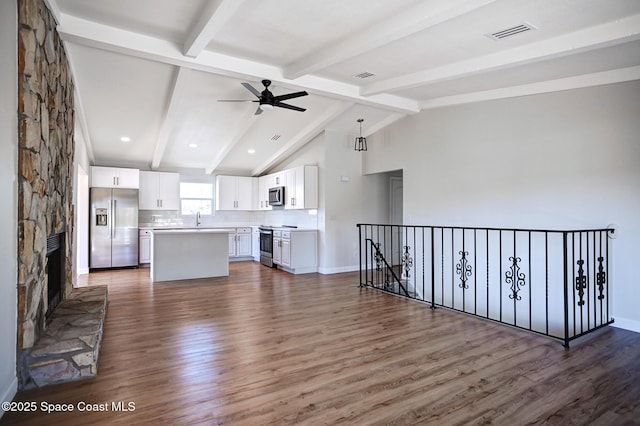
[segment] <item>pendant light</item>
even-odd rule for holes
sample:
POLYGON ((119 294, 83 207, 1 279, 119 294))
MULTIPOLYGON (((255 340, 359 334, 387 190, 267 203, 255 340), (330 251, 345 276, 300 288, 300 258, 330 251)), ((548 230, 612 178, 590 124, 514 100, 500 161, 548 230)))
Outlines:
POLYGON ((354 149, 356 151, 367 151, 367 145, 366 138, 362 136, 362 122, 365 120, 362 118, 360 118, 356 121, 359 123, 360 127, 360 136, 355 138, 354 149))

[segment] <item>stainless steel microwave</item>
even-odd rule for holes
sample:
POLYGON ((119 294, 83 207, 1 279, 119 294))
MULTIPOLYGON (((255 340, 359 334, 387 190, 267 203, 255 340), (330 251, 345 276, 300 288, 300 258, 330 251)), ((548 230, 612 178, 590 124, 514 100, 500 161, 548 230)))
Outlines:
POLYGON ((275 187, 269 188, 269 206, 283 206, 285 199, 285 188, 286 187, 282 186, 275 187))

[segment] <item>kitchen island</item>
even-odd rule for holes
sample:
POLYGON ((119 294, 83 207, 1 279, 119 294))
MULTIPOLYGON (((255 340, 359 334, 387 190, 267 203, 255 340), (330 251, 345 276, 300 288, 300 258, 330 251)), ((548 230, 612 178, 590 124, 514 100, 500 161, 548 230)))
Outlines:
POLYGON ((166 230, 152 230, 150 273, 153 282, 164 281, 229 276, 229 269, 228 265, 229 259, 228 249, 229 245, 229 233, 234 231, 230 229, 168 229, 166 230))

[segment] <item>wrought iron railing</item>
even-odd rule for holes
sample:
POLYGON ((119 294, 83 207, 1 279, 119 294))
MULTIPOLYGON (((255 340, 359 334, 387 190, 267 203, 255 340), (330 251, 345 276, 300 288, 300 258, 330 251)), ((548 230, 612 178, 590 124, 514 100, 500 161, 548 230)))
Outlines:
POLYGON ((374 288, 429 303, 432 308, 443 307, 473 315, 561 340, 567 348, 570 341, 612 323, 609 313, 609 236, 613 234, 614 229, 566 230, 550 230, 371 224, 358 224, 360 256, 360 286, 374 288))

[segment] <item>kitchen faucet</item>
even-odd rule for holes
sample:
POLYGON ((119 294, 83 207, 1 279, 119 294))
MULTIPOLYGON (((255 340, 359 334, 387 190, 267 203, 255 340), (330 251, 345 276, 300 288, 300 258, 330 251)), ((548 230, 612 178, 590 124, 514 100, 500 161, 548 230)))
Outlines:
POLYGON ((196 216, 196 224, 197 228, 199 226, 201 222, 200 211, 197 211, 196 216))

